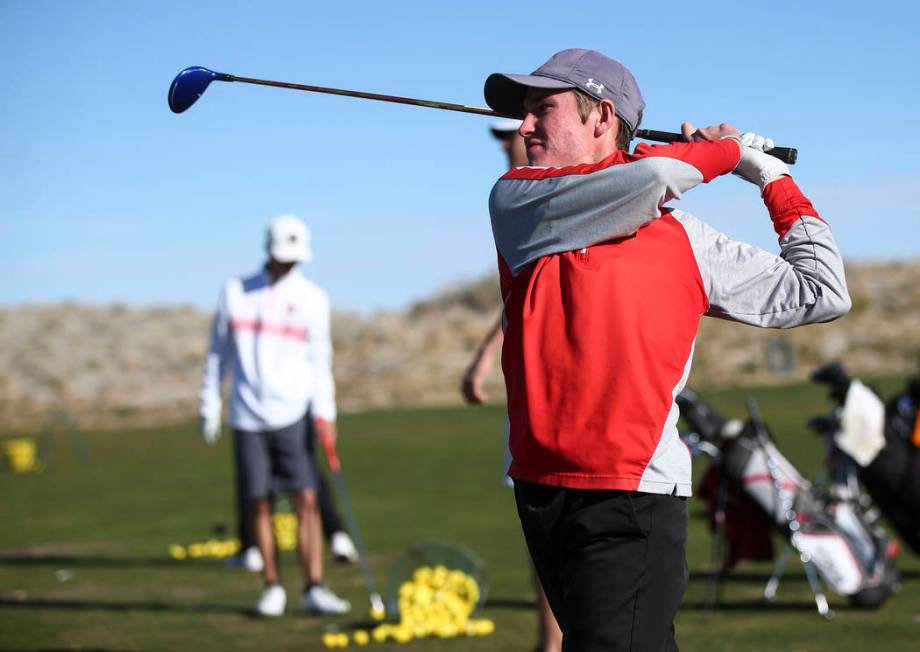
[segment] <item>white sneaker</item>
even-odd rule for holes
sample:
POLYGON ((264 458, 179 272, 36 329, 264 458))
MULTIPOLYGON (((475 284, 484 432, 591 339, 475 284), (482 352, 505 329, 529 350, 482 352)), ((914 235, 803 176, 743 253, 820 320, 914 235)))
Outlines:
POLYGON ((336 615, 348 613, 351 609, 350 602, 340 598, 333 593, 329 588, 321 584, 315 584, 309 590, 305 591, 302 597, 302 609, 305 613, 324 615, 336 615))
POLYGON ((338 531, 331 536, 330 549, 335 560, 341 562, 355 564, 358 560, 358 554, 353 542, 349 535, 343 531, 338 531))
POLYGON ((277 584, 266 587, 256 607, 256 612, 260 615, 268 617, 278 617, 284 614, 286 602, 286 593, 283 587, 277 584))
POLYGON ((228 557, 227 562, 229 567, 256 573, 261 572, 264 566, 260 552, 257 547, 253 546, 242 551, 235 555, 228 557))

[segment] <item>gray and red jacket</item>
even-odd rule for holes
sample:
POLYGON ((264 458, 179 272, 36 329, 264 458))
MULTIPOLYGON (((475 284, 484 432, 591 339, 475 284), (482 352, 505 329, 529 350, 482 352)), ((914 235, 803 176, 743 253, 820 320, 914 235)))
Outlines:
POLYGON ((493 232, 498 251, 505 338, 501 357, 507 391, 512 463, 508 474, 516 480, 581 489, 616 489, 686 496, 691 494, 691 456, 678 437, 676 396, 687 381, 700 317, 706 314, 758 326, 784 328, 835 319, 850 309, 841 257, 828 227, 789 176, 768 184, 762 196, 779 237, 780 256, 729 238, 687 213, 662 206, 697 184, 733 170, 740 159, 740 144, 735 140, 637 147, 633 155, 618 151, 598 164, 561 168, 515 168, 497 182, 490 197, 493 232))

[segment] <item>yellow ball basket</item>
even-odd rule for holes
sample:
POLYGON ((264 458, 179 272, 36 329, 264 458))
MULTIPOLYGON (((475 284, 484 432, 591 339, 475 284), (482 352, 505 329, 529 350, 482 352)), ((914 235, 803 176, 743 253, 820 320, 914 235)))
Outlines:
POLYGON ((22 437, 8 440, 3 443, 3 450, 7 463, 13 472, 18 473, 27 473, 39 470, 39 465, 37 459, 37 448, 34 439, 22 437))
POLYGON ((478 599, 471 615, 478 615, 485 605, 489 586, 484 563, 470 551, 450 544, 435 542, 422 542, 411 545, 397 560, 393 567, 387 587, 387 614, 392 616, 399 613, 399 593, 402 586, 413 579, 418 569, 425 567, 432 569, 442 567, 448 571, 458 571, 472 578, 478 586, 478 599))

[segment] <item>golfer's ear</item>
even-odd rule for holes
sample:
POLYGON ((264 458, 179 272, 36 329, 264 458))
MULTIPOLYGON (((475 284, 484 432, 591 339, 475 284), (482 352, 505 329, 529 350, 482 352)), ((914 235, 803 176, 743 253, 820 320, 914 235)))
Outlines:
POLYGON ((614 103, 610 100, 604 99, 599 102, 596 108, 597 112, 597 122, 595 128, 595 137, 599 137, 608 131, 617 127, 617 120, 614 103))

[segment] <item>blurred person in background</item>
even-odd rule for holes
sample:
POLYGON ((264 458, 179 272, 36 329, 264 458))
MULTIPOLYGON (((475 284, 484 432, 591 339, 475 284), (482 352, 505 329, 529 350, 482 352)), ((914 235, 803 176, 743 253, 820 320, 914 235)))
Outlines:
MULTIPOLYGON (((324 538, 328 544, 334 560, 341 563, 353 564, 357 562, 358 555, 352 539, 345 530, 342 519, 335 504, 327 479, 317 464, 317 495, 324 538)), ((240 551, 228 559, 228 565, 233 568, 260 573, 263 569, 263 561, 255 539, 253 506, 242 483, 243 479, 240 465, 235 463, 235 482, 238 535, 240 543, 240 551)), ((315 448, 316 435, 312 420, 306 419, 307 430, 306 443, 308 453, 316 465, 315 448)), ((218 423, 217 430, 204 432, 206 442, 210 445, 215 443, 220 434, 220 428, 218 423)), ((274 504, 275 489, 269 497, 270 504, 274 504)))
MULTIPOLYGON (((461 382, 461 393, 468 404, 482 404, 488 398, 483 389, 484 380, 493 367, 496 355, 500 350, 504 339, 500 317, 480 345, 461 382)), ((562 652, 562 633, 551 609, 535 569, 531 565, 531 570, 537 597, 539 615, 538 634, 539 640, 534 652, 562 652)), ((518 120, 503 120, 492 124, 490 129, 492 134, 499 142, 502 149, 507 156, 509 169, 528 165, 527 156, 524 140, 519 132, 522 122, 518 120)), ((508 434, 506 427, 505 442, 504 479, 509 487, 514 484, 506 474, 511 461, 507 438, 508 434)))
POLYGON ((274 218, 268 226, 266 246, 268 259, 262 270, 248 277, 230 279, 222 290, 212 328, 210 349, 205 362, 200 399, 201 428, 209 443, 219 437, 221 414, 221 382, 228 368, 233 368, 229 421, 233 429, 235 459, 243 492, 251 503, 254 536, 262 559, 265 587, 255 609, 262 616, 282 616, 286 607, 286 592, 279 582, 274 534, 272 528, 271 493, 278 490, 289 493, 297 521, 297 548, 305 582, 301 604, 303 612, 321 614, 348 613, 351 606, 323 584, 323 548, 317 493, 317 468, 307 448, 308 423, 315 427, 317 436, 336 440, 336 413, 330 330, 330 306, 326 293, 300 273, 296 266, 311 259, 309 232, 302 219, 286 215, 274 218))

